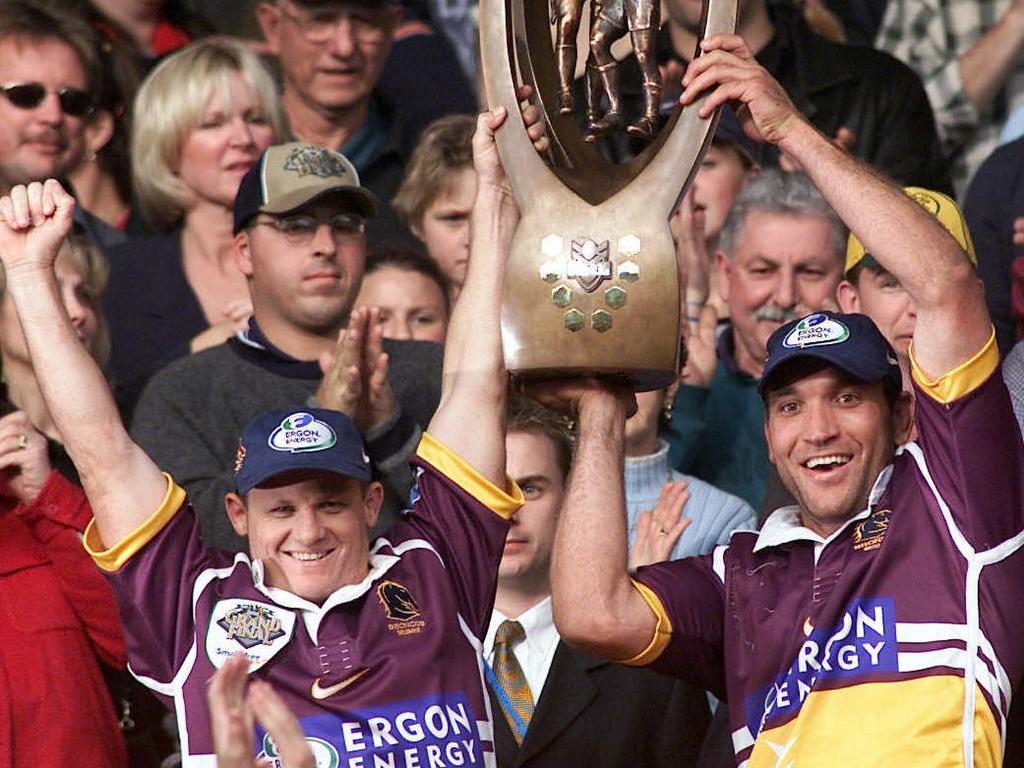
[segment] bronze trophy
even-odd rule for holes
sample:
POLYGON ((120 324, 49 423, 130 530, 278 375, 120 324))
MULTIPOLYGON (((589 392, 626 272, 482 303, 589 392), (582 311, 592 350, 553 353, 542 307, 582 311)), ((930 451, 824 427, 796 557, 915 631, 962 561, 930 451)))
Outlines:
MULTIPOLYGON (((505 363, 513 374, 523 376, 599 375, 625 377, 638 391, 665 387, 676 378, 680 359, 679 284, 674 247, 668 224, 669 214, 693 176, 712 137, 717 115, 703 120, 697 115, 701 101, 675 112, 661 131, 656 132, 661 84, 653 50, 661 11, 657 0, 575 0, 480 0, 481 65, 488 103, 518 114, 517 84, 533 85, 552 142, 551 163, 538 156, 520 120, 510 120, 497 134, 498 149, 522 216, 510 253, 502 313, 505 363), (649 145, 627 164, 610 163, 596 148, 595 141, 622 122, 611 43, 629 33, 644 77, 644 113, 625 130, 649 145), (587 127, 579 129, 571 86, 577 58, 576 36, 589 6, 589 34, 587 127)), ((735 30, 737 0, 705 0, 702 36, 735 30)))

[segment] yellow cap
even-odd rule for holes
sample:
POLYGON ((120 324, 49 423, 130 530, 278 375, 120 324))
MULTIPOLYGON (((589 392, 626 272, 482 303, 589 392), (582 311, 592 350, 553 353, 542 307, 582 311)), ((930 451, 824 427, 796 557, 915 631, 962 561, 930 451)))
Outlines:
MULTIPOLYGON (((978 265, 973 245, 963 214, 955 202, 944 194, 918 187, 906 187, 903 191, 939 220, 942 225, 951 233, 966 253, 973 264, 978 265)), ((860 263, 866 254, 865 248, 856 236, 851 233, 848 240, 844 274, 848 275, 855 266, 860 263)))

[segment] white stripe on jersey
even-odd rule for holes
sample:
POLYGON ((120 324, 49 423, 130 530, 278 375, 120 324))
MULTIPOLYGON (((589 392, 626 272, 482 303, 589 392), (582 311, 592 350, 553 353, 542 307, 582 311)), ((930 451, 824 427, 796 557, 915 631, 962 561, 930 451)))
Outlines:
POLYGON ((725 566, 724 561, 725 553, 728 548, 728 545, 719 545, 714 548, 713 553, 713 570, 724 586, 725 581, 725 566))
MULTIPOLYGON (((941 667, 947 667, 967 671, 968 656, 965 650, 956 647, 936 650, 908 653, 898 652, 898 667, 900 672, 912 672, 941 667)), ((996 712, 1001 729, 1005 722, 1005 717, 1002 708, 1002 696, 997 682, 988 668, 980 658, 975 658, 973 665, 976 682, 991 696, 997 707, 996 712)))
POLYGON ((185 756, 183 753, 182 757, 181 768, 218 768, 217 760, 215 755, 185 756))
MULTIPOLYGON (((984 567, 998 562, 1018 551, 1024 544, 1024 531, 991 549, 980 553, 976 552, 956 523, 949 507, 939 492, 920 447, 912 442, 899 447, 897 453, 908 452, 913 459, 935 499, 952 540, 968 564, 965 587, 966 603, 966 658, 977 659, 983 639, 980 624, 979 589, 981 574, 984 567)), ((971 663, 963 666, 965 670, 965 690, 962 725, 963 729, 962 745, 965 765, 974 765, 974 721, 977 703, 975 683, 982 684, 978 678, 979 664, 971 663)), ((1001 718, 1001 743, 1005 751, 1006 733, 1005 718, 1001 718)), ((1001 666, 993 652, 992 658, 997 670, 1001 666)))
MULTIPOLYGON (((936 623, 896 623, 896 638, 898 643, 908 644, 932 642, 957 641, 966 642, 968 634, 967 625, 935 622, 936 623)), ((1008 675, 997 657, 990 642, 983 632, 979 633, 979 646, 984 660, 993 668, 1003 702, 1008 710, 1012 687, 1008 675)), ((999 698, 994 697, 1001 706, 999 698)))
POLYGON ((487 721, 476 720, 480 741, 490 741, 492 745, 492 752, 484 750, 483 755, 485 768, 496 768, 497 764, 494 748, 493 717, 485 676, 483 654, 483 644, 482 639, 476 637, 462 616, 457 614, 460 629, 467 640, 474 649, 476 658, 480 685, 483 692, 483 700, 487 721))
POLYGON ((425 540, 421 539, 409 539, 397 545, 393 545, 388 539, 382 537, 377 539, 375 544, 371 550, 371 554, 376 554, 382 547, 387 546, 397 555, 401 555, 408 551, 416 549, 425 549, 433 552, 444 567, 446 566, 441 556, 433 546, 425 540))
POLYGON ((753 746, 755 742, 753 737, 748 727, 744 726, 731 734, 734 751, 737 755, 744 750, 753 746))

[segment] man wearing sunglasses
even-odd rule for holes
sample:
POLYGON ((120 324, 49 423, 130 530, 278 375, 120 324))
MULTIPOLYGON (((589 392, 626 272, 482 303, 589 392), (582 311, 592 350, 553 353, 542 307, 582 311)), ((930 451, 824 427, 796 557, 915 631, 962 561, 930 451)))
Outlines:
POLYGON ((224 514, 223 495, 232 490, 237 441, 243 426, 262 411, 315 404, 347 411, 365 433, 368 453, 386 481, 385 519, 389 521, 406 500, 411 479, 406 460, 439 401, 441 346, 425 342, 382 341, 374 319, 365 310, 354 314, 345 343, 338 345, 339 331, 347 326, 362 279, 366 253, 365 221, 378 211, 378 199, 360 184, 358 172, 342 154, 295 142, 268 148, 241 183, 235 205, 236 262, 248 279, 254 314, 248 330, 225 344, 176 361, 155 376, 137 404, 132 426, 133 438, 186 488, 201 520, 207 545, 242 551, 246 543, 233 532, 224 514), (351 366, 365 363, 369 391, 359 392, 362 382, 344 378, 351 366))
POLYGON ((371 245, 415 247, 415 242, 387 204, 397 190, 408 154, 410 135, 378 91, 378 84, 392 48, 396 26, 401 19, 401 7, 393 0, 263 0, 257 7, 257 17, 271 52, 278 57, 283 81, 282 99, 294 137, 319 146, 335 148, 351 160, 358 170, 364 185, 383 203, 367 234, 371 245))
MULTIPOLYGON (((94 108, 93 91, 98 78, 97 37, 87 23, 72 14, 58 14, 27 0, 4 0, 0 5, 0 193, 4 194, 15 185, 52 177, 62 177, 81 162, 86 151, 85 136, 86 120, 94 108)), ((76 210, 75 220, 102 248, 121 240, 121 235, 83 210, 76 210)))

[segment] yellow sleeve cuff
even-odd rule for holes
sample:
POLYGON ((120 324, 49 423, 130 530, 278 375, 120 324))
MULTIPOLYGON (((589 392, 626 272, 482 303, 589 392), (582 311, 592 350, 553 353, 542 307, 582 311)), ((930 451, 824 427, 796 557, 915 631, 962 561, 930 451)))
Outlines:
POLYGON ((440 472, 458 485, 475 499, 504 519, 509 519, 521 508, 525 501, 522 491, 511 478, 506 478, 506 489, 500 489, 481 475, 462 459, 429 434, 424 433, 417 449, 417 455, 433 466, 440 472))
POLYGON ((134 531, 120 542, 106 549, 95 526, 95 518, 89 523, 84 534, 84 546, 99 568, 107 572, 116 572, 161 531, 184 504, 186 497, 185 491, 175 483, 169 474, 164 473, 168 486, 164 499, 154 513, 134 531))
POLYGON ((993 328, 987 342, 976 354, 953 370, 946 373, 933 381, 928 381, 916 362, 912 344, 909 353, 913 378, 922 391, 941 404, 951 403, 967 395, 986 381, 999 365, 999 355, 993 328))
POLYGON ((661 654, 670 641, 672 633, 671 622, 658 596, 647 586, 631 578, 631 585, 638 591, 653 613, 656 619, 656 624, 654 634, 648 645, 638 654, 628 659, 621 660, 620 663, 631 666, 646 666, 654 662, 661 654))

